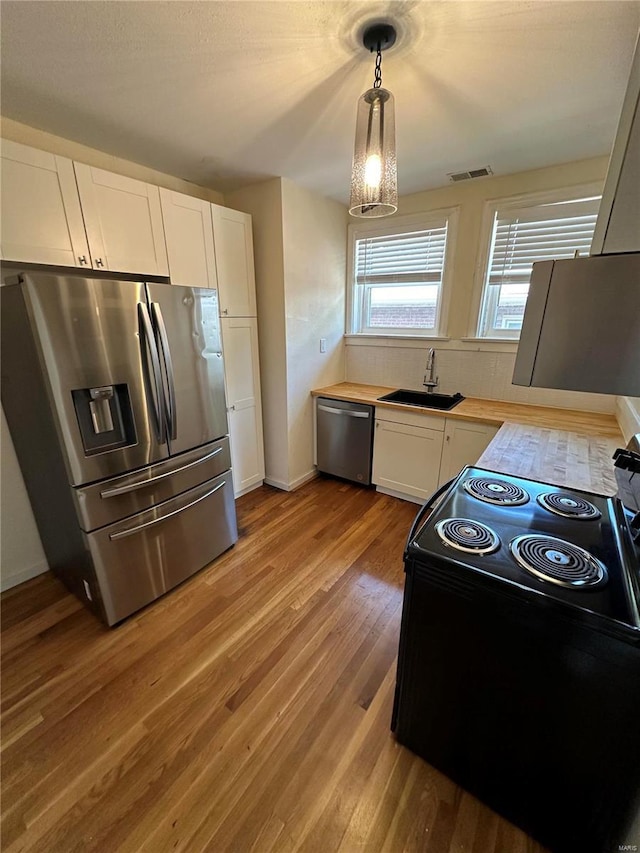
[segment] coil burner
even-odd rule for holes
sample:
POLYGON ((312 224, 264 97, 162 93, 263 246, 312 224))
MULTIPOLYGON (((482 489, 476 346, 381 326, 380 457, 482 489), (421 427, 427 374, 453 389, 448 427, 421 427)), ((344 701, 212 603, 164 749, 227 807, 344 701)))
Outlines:
POLYGON ((525 535, 514 538, 510 544, 511 553, 520 566, 533 575, 543 580, 565 587, 580 589, 592 588, 604 585, 607 580, 607 571, 605 566, 588 552, 581 548, 564 540, 549 536, 537 535, 525 535))
POLYGON ((545 509, 554 514, 562 517, 583 520, 595 520, 601 518, 601 513, 593 504, 578 496, 563 492, 551 492, 540 494, 537 499, 538 503, 545 509))
POLYGON ((461 518, 451 518, 440 521, 435 525, 435 529, 441 540, 446 544, 457 550, 468 553, 481 554, 487 554, 496 551, 500 546, 500 540, 496 533, 488 527, 473 520, 461 518))
POLYGON ((475 498, 488 503, 509 506, 521 505, 527 503, 529 499, 528 493, 518 485, 497 478, 479 477, 474 477, 464 481, 463 486, 466 491, 475 498))

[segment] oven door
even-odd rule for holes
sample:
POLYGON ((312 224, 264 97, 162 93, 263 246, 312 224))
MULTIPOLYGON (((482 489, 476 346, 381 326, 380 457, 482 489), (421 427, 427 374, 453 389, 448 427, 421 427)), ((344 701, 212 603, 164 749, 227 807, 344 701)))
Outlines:
POLYGON ((229 471, 150 509, 87 535, 107 624, 113 625, 157 598, 205 566, 238 540, 231 473, 229 471))

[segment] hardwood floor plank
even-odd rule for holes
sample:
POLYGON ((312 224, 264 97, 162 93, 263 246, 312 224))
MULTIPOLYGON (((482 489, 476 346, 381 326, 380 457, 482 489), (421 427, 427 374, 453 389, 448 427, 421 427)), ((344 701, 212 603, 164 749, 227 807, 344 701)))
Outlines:
MULTIPOLYGON (((221 830, 227 832, 233 839, 233 846, 242 849, 248 844, 247 834, 252 831, 251 826, 258 820, 260 812, 269 813, 275 808, 283 820, 287 813, 277 802, 278 793, 290 782, 299 791, 315 777, 317 770, 316 762, 311 762, 307 771, 304 766, 305 757, 322 736, 313 725, 298 726, 299 737, 294 743, 294 733, 291 729, 284 749, 288 750, 286 757, 279 753, 279 759, 286 759, 286 766, 295 768, 294 775, 274 766, 261 773, 254 781, 255 794, 251 793, 240 801, 213 839, 214 843, 222 844, 221 830)), ((359 631, 360 636, 368 632, 336 682, 335 670, 330 674, 333 684, 331 692, 322 705, 315 696, 311 698, 312 704, 310 711, 319 723, 328 720, 336 706, 340 694, 344 694, 343 683, 361 677, 357 672, 360 660, 367 664, 367 650, 375 641, 374 629, 369 630, 364 622, 359 631)), ((353 691, 350 703, 357 714, 353 691)), ((319 698, 326 691, 323 685, 318 685, 320 689, 319 698)), ((394 616, 393 611, 387 617, 388 621, 394 616)), ((360 712, 358 719, 364 717, 360 712)), ((348 743, 345 750, 351 747, 348 743)))
POLYGON ((389 731, 402 599, 404 541, 417 509, 414 505, 328 478, 319 478, 291 494, 264 486, 237 501, 241 538, 235 547, 175 590, 114 629, 106 629, 52 578, 46 574, 2 595, 2 848, 6 853, 116 851, 120 853, 226 851, 237 853, 425 851, 432 853, 544 853, 542 848, 400 745, 389 731))
MULTIPOLYGON (((348 650, 368 614, 362 612, 356 620, 343 604, 341 618, 333 625, 326 623, 324 639, 314 655, 309 657, 310 643, 306 641, 296 654, 291 667, 284 672, 282 678, 276 678, 261 686, 254 696, 253 708, 245 706, 238 713, 253 716, 259 712, 261 728, 253 733, 247 726, 249 737, 237 737, 234 731, 223 748, 227 758, 221 763, 218 756, 210 762, 204 775, 197 780, 198 787, 208 789, 214 784, 218 793, 216 812, 211 815, 203 803, 201 809, 189 806, 191 825, 197 813, 203 816, 193 834, 163 849, 204 849, 211 833, 211 824, 219 824, 243 794, 243 786, 265 767, 276 750, 280 761, 283 757, 282 752, 285 735, 292 742, 291 725, 299 721, 304 724, 303 735, 305 741, 311 736, 311 728, 306 714, 299 713, 295 702, 314 708, 335 678, 337 660, 349 661, 348 650), (307 691, 300 691, 300 684, 310 684, 307 691), (266 714, 261 710, 263 706, 273 710, 266 714)), ((155 841, 151 837, 148 849, 153 849, 155 841)), ((302 746, 300 750, 305 751, 309 748, 302 746)))

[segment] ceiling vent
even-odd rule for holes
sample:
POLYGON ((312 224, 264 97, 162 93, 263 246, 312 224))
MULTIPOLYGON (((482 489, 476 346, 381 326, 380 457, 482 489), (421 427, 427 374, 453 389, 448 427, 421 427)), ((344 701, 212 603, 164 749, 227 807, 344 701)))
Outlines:
POLYGON ((493 172, 490 166, 486 166, 476 169, 455 173, 447 173, 448 176, 451 182, 457 182, 475 178, 483 177, 493 175, 493 172))

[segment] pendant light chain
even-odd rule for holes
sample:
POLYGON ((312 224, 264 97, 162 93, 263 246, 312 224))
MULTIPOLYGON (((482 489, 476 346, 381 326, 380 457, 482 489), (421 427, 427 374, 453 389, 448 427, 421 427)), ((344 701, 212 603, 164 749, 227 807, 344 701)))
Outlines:
POLYGON ((382 87, 382 52, 396 44, 396 31, 392 24, 381 22, 369 25, 362 34, 362 43, 369 55, 375 54, 375 70, 373 86, 360 97, 357 110, 349 208, 350 216, 371 218, 390 216, 398 210, 394 104, 393 94, 382 87))
POLYGON ((380 43, 378 43, 376 58, 375 67, 374 81, 373 88, 376 89, 380 88, 382 83, 381 66, 382 56, 380 43))

